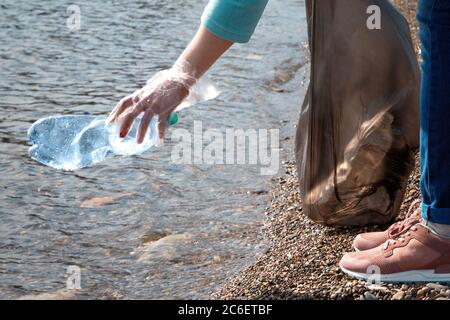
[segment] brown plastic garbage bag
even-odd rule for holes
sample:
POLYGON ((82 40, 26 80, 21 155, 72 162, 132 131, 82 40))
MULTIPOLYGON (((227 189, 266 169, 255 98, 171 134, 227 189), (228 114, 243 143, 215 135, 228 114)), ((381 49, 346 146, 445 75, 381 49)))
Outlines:
POLYGON ((311 61, 310 87, 301 110, 296 139, 296 156, 304 213, 314 221, 330 225, 349 225, 384 224, 394 219, 398 214, 409 175, 414 166, 414 155, 419 143, 419 89, 420 75, 408 24, 401 14, 387 0, 307 0, 308 22, 310 39, 311 61), (376 4, 381 10, 381 30, 370 30, 367 26, 367 8, 376 4))

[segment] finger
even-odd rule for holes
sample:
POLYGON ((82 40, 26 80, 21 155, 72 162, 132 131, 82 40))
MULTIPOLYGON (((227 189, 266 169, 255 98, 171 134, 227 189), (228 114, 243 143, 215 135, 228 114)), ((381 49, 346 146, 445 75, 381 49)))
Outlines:
POLYGON ((128 133, 131 127, 131 126, 136 118, 143 110, 143 108, 142 103, 139 103, 139 104, 133 107, 127 114, 123 115, 123 120, 121 124, 120 131, 120 138, 124 138, 128 133))
POLYGON ((152 121, 153 113, 150 109, 145 112, 143 117, 142 117, 138 132, 137 139, 137 143, 140 144, 142 143, 144 139, 149 126, 151 119, 152 121))
POLYGON ((158 129, 159 139, 164 139, 165 133, 165 131, 167 127, 167 117, 162 117, 158 122, 158 129))
POLYGON ((116 121, 119 116, 128 108, 133 105, 133 102, 132 97, 126 97, 119 102, 113 110, 108 117, 106 121, 108 123, 116 121))
POLYGON ((115 121, 117 118, 117 112, 118 112, 120 108, 124 107, 126 106, 123 106, 128 104, 128 99, 130 99, 126 97, 122 99, 121 99, 114 109, 112 110, 106 120, 107 124, 108 123, 115 121))

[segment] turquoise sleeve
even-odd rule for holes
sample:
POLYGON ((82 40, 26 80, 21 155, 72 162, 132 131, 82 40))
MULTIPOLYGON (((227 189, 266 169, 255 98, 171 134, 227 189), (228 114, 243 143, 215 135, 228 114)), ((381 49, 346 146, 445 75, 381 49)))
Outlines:
POLYGON ((259 21, 268 2, 268 0, 210 0, 202 15, 201 21, 203 26, 211 32, 219 37, 233 42, 244 43, 249 41, 259 21))

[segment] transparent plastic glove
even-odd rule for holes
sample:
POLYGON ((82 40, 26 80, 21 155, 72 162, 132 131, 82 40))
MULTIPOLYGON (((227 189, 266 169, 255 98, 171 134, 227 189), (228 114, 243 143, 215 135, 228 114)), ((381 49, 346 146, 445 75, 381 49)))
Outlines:
POLYGON ((173 111, 181 109, 183 101, 195 92, 191 93, 191 89, 196 84, 197 80, 192 74, 194 73, 189 63, 185 61, 177 61, 177 63, 170 69, 159 72, 149 80, 145 86, 132 94, 122 99, 108 117, 107 122, 113 122, 118 121, 120 128, 120 138, 126 137, 136 118, 143 113, 140 123, 137 135, 137 142, 142 143, 152 118, 157 117, 157 125, 159 138, 163 140, 167 124, 167 119, 173 111))

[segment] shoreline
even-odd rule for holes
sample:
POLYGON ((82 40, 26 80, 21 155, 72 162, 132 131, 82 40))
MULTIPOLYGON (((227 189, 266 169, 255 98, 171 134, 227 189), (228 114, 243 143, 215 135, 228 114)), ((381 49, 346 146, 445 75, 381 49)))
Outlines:
MULTIPOLYGON (((271 183, 271 203, 266 212, 264 234, 271 244, 267 251, 261 255, 255 263, 247 267, 234 277, 217 293, 212 296, 219 299, 351 299, 366 300, 441 299, 450 299, 450 290, 448 286, 431 283, 427 284, 387 284, 367 286, 366 282, 350 278, 339 270, 338 263, 344 253, 351 250, 351 244, 357 233, 379 230, 383 230, 388 226, 333 228, 314 223, 301 213, 301 205, 295 165, 291 159, 282 163, 284 172, 271 183)), ((419 50, 417 35, 418 28, 415 18, 416 1, 400 0, 391 0, 404 15, 410 24, 416 52, 419 50)), ((419 184, 418 156, 416 159, 416 166, 409 179, 399 219, 403 217, 411 202, 420 197, 419 184)), ((290 144, 282 147, 292 153, 294 137, 292 136, 284 144, 290 144)), ((294 158, 291 153, 287 158, 294 158)))

